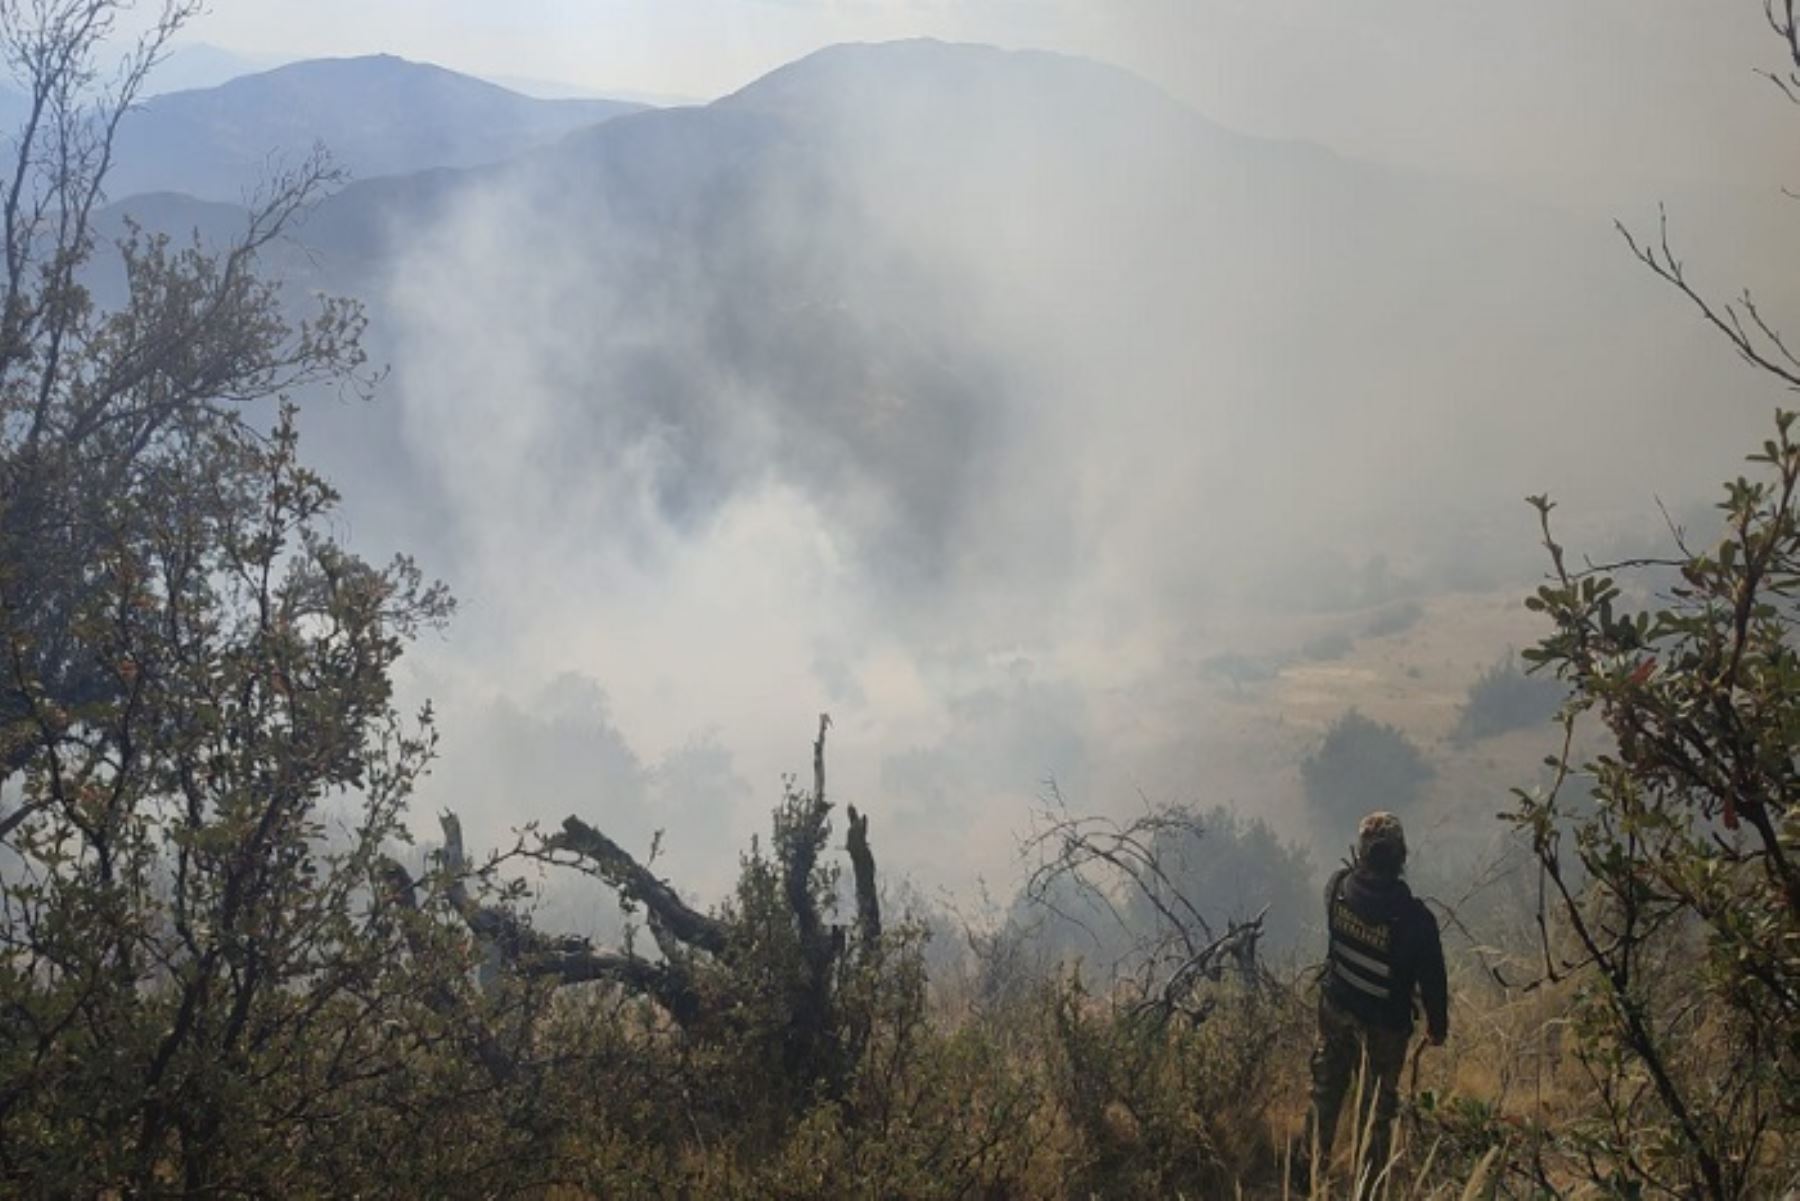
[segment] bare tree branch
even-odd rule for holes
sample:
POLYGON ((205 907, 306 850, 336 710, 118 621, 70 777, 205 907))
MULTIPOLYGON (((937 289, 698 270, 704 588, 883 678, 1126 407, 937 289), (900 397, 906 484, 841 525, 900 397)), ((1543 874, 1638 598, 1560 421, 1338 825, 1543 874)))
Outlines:
POLYGON ((567 862, 553 858, 554 851, 568 852, 586 862, 579 865, 618 890, 620 895, 643 905, 674 937, 691 946, 717 955, 725 949, 727 937, 721 922, 686 905, 670 885, 653 874, 613 840, 573 815, 565 819, 561 831, 544 840, 542 857, 549 862, 567 862))
POLYGON ((1747 289, 1738 300, 1718 306, 1701 294, 1689 283, 1682 263, 1670 246, 1667 212, 1659 209, 1659 239, 1656 244, 1640 241, 1621 220, 1613 223, 1635 258, 1688 299, 1707 323, 1721 333, 1744 361, 1793 388, 1800 389, 1800 359, 1791 352, 1782 338, 1764 321, 1751 293, 1747 289))

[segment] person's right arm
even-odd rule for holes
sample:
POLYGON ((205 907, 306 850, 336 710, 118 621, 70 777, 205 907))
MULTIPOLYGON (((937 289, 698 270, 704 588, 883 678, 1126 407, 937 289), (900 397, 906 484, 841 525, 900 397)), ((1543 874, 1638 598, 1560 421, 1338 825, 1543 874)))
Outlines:
POLYGON ((1439 930, 1435 918, 1423 904, 1418 905, 1420 932, 1418 980, 1426 1018, 1428 1038, 1433 1045, 1443 1045, 1448 1033, 1448 1010, 1447 977, 1439 930))

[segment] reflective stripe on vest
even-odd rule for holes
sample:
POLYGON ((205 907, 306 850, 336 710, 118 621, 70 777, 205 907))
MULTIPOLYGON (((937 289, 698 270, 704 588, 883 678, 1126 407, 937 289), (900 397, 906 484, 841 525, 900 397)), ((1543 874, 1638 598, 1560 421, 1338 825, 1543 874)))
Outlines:
POLYGON ((1391 970, 1387 963, 1362 953, 1342 942, 1337 942, 1331 951, 1356 967, 1384 978, 1391 977, 1391 970))
POLYGON ((1330 938, 1328 954, 1333 975, 1344 984, 1376 1000, 1387 1001, 1391 996, 1389 984, 1394 974, 1390 957, 1394 936, 1393 928, 1386 922, 1372 922, 1355 913, 1342 898, 1344 876, 1340 875, 1333 891, 1328 919, 1330 938))
POLYGON ((1340 962, 1335 962, 1333 966, 1334 973, 1339 979, 1353 987, 1377 999, 1385 1000, 1391 995, 1386 987, 1368 982, 1349 970, 1340 962))

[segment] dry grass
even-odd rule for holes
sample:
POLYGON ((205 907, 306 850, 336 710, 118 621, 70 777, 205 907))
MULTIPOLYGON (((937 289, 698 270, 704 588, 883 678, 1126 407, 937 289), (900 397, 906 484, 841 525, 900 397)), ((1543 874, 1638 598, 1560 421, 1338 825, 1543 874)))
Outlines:
POLYGON ((1542 623, 1522 607, 1522 590, 1511 586, 1490 592, 1445 594, 1421 601, 1419 620, 1399 632, 1375 637, 1364 633, 1382 609, 1318 616, 1280 614, 1240 615, 1209 630, 1205 641, 1170 653, 1193 669, 1172 674, 1153 696, 1140 697, 1117 729, 1105 729, 1106 740, 1129 758, 1136 747, 1146 760, 1166 751, 1162 733, 1133 726, 1143 712, 1182 713, 1180 760, 1170 768, 1190 782, 1203 781, 1208 801, 1234 801, 1309 845, 1320 863, 1338 857, 1349 832, 1322 828, 1305 802, 1299 766, 1333 722, 1351 708, 1400 729, 1424 751, 1435 771, 1417 807, 1419 845, 1452 844, 1493 833, 1492 816, 1512 785, 1529 782, 1554 738, 1554 730, 1520 730, 1467 746, 1450 739, 1471 686, 1505 651, 1531 645, 1543 633, 1542 623), (1266 666, 1269 678, 1234 682, 1205 665, 1225 651, 1266 666), (1301 652, 1308 642, 1336 632, 1352 634, 1351 647, 1336 659, 1312 660, 1301 652))

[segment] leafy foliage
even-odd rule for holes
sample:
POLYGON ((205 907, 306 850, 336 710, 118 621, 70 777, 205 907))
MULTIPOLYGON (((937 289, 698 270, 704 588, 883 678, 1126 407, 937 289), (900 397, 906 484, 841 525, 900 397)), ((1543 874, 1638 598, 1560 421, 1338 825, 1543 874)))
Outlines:
MULTIPOLYGON (((1774 436, 1747 458, 1754 470, 1725 484, 1722 536, 1712 547, 1690 547, 1678 530, 1674 558, 1576 568, 1552 532, 1550 499, 1534 496, 1553 576, 1527 603, 1554 627, 1526 658, 1568 684, 1564 741, 1551 788, 1519 792, 1512 820, 1528 835, 1573 950, 1564 957, 1552 952, 1550 926, 1544 922, 1546 970, 1578 979, 1578 1055, 1595 1080, 1599 1105, 1567 1133, 1594 1184, 1634 1195, 1659 1190, 1713 1198, 1790 1193, 1800 1178, 1800 1011, 1800 816, 1795 810, 1800 734, 1800 652, 1793 643, 1800 572, 1800 452, 1793 411, 1776 412, 1774 436), (1613 746, 1577 765, 1573 753, 1577 723, 1598 720, 1613 746), (1671 570, 1676 581, 1644 608, 1627 589, 1671 570), (1575 777, 1589 792, 1578 806, 1564 798, 1575 777)), ((1751 293, 1717 304, 1695 289, 1673 249, 1666 217, 1654 242, 1618 227, 1635 258, 1686 299, 1749 367, 1787 388, 1800 387, 1800 363, 1751 293)), ((1792 100, 1800 43, 1793 4, 1768 3, 1765 18, 1781 42, 1788 70, 1765 74, 1792 100)))
POLYGON ((1207 1022, 1163 1025, 1145 1021, 1128 1008, 1105 1004, 1070 982, 1055 998, 1051 1065, 1053 1094, 1080 1136, 1081 1155, 1060 1195, 1229 1196, 1235 1182, 1269 1173, 1278 1159, 1269 1117, 1284 1082, 1272 1065, 1299 1057, 1293 1053, 1304 1043, 1307 1014, 1296 993, 1229 990, 1207 1022))
POLYGON ((97 312, 81 282, 117 121, 192 5, 170 4, 106 85, 96 59, 120 7, 100 0, 0 6, 0 44, 31 99, 0 214, 6 274, 0 333, 0 770, 18 803, 0 821, 7 854, 0 901, 0 1180, 47 1195, 223 1191, 274 1193, 321 1188, 350 1113, 361 1130, 394 1117, 395 1081, 418 1084, 413 1103, 428 1106, 437 1092, 415 1075, 417 1049, 433 1042, 421 982, 448 989, 460 965, 454 954, 410 955, 405 925, 373 885, 383 845, 404 835, 400 814, 434 746, 429 717, 410 724, 393 711, 389 671, 414 631, 449 614, 449 599, 404 559, 380 569, 343 550, 329 533, 335 493, 299 463, 292 406, 256 426, 242 407, 314 383, 360 384, 362 314, 353 304, 328 300, 298 327, 283 317, 277 289, 255 277, 255 257, 333 178, 322 158, 275 178, 237 243, 218 254, 132 233, 119 245, 129 296, 117 311, 97 312))
POLYGON ((1579 767, 1563 754, 1556 786, 1541 795, 1521 791, 1513 820, 1529 834, 1579 951, 1552 969, 1587 973, 1579 1016, 1582 1054, 1602 1082, 1605 1106, 1585 1133, 1620 1179, 1684 1180, 1703 1196, 1740 1196, 1767 1176, 1766 1146, 1784 1144, 1800 1118, 1800 1056, 1791 1036, 1800 1021, 1800 967, 1791 950, 1800 940, 1800 818, 1794 807, 1800 776, 1793 751, 1800 728, 1800 658, 1793 643, 1794 592, 1800 585, 1800 523, 1794 511, 1800 464, 1792 413, 1780 413, 1774 437, 1750 458, 1766 476, 1732 481, 1721 504, 1728 531, 1716 547, 1685 552, 1667 605, 1632 610, 1613 572, 1572 568, 1551 533, 1551 502, 1535 497, 1555 575, 1528 603, 1556 627, 1527 657, 1574 690, 1563 719, 1572 740, 1576 722, 1589 714, 1603 722, 1616 745, 1579 767), (1588 803, 1576 811, 1562 801, 1563 783, 1578 773, 1592 784, 1588 803), (1704 970, 1671 988, 1694 958, 1704 970), (1652 1087, 1634 1090, 1626 1082, 1641 1071, 1652 1087), (1587 885, 1578 887, 1567 859, 1578 865, 1587 885), (1693 1004, 1697 984, 1707 1003, 1693 1004))

